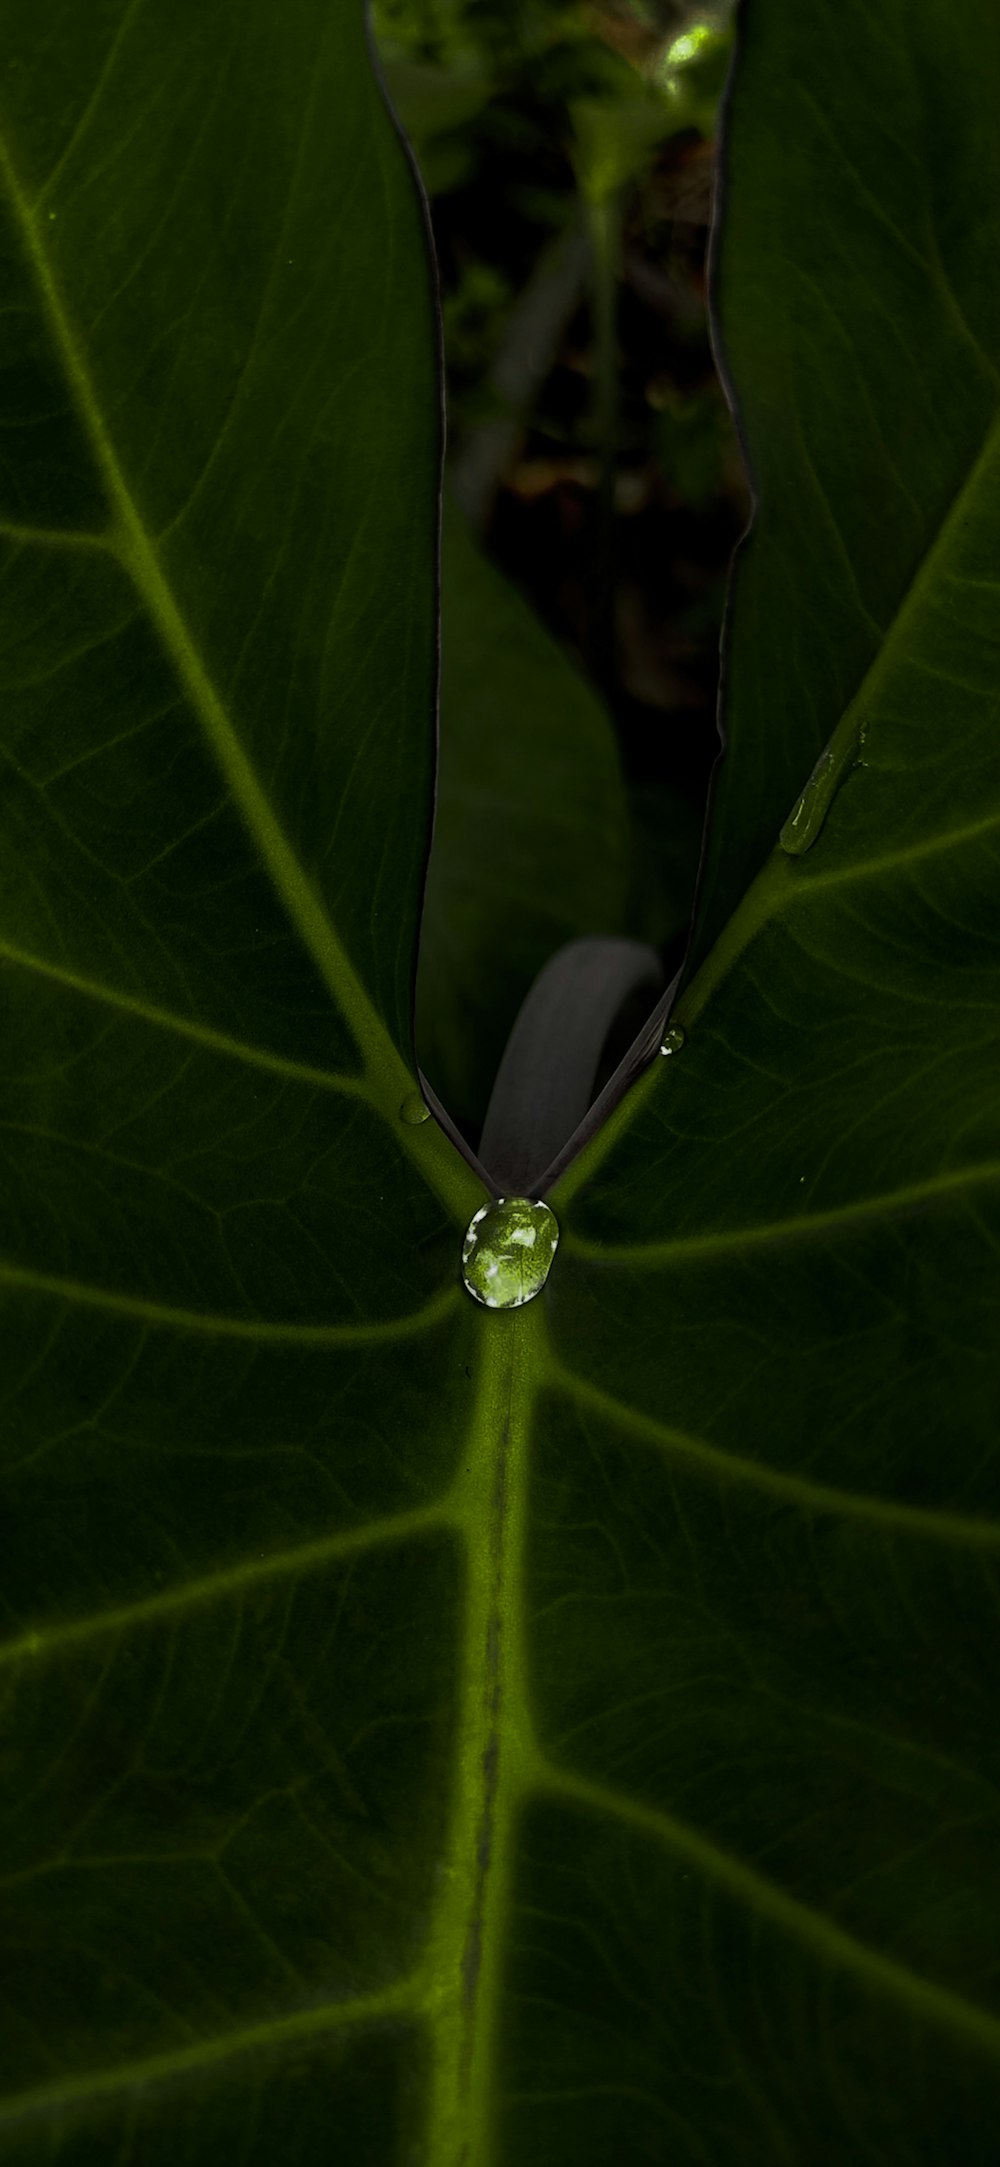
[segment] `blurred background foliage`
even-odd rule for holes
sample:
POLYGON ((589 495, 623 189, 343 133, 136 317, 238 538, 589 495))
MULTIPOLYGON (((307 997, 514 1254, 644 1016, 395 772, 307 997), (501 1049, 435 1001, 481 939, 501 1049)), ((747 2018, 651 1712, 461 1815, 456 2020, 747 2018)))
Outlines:
MULTIPOLYGON (((446 507, 442 548, 442 681, 438 804, 422 926, 416 1004, 419 1066, 474 1147, 507 1034, 538 970, 563 942, 585 933, 627 934, 660 950, 666 983, 683 958, 716 733, 718 650, 729 560, 749 517, 749 498, 734 428, 715 370, 708 331, 706 269, 719 107, 735 36, 729 0, 373 0, 375 46, 388 95, 414 151, 429 199, 442 307, 447 412, 446 507)), ((603 1073, 644 1019, 625 1016, 603 1073)))

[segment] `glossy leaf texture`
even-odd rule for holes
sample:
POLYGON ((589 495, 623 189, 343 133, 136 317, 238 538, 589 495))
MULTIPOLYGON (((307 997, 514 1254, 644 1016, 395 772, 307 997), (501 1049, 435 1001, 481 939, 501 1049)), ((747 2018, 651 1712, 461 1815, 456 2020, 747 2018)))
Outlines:
MULTIPOLYGON (((652 1065, 551 1194, 561 1236, 542 1294, 514 1312, 489 1313, 461 1289, 461 1237, 485 1195, 435 1123, 398 1119, 414 1077, 408 996, 431 800, 436 395, 426 250, 416 190, 349 6, 133 7, 83 15, 36 3, 10 15, 2 108, 10 360, 3 454, 5 1197, 3 1300, 5 2015, 0 2157, 13 2163, 393 2167, 842 2167, 992 2166, 1000 2097, 996 1704, 999 803, 996 708, 1000 504, 994 412, 879 640, 830 716, 844 777, 807 852, 772 851, 681 998, 682 1051, 652 1065)), ((980 189, 963 193, 965 148, 944 129, 940 185, 953 264, 1000 226, 987 128, 1000 78, 984 6, 977 73, 942 6, 882 4, 838 22, 874 129, 920 68, 981 149, 980 189)), ((799 17, 790 0, 760 0, 747 13, 731 122, 750 180, 780 154, 765 94, 799 17)), ((801 116, 829 104, 828 47, 817 33, 783 124, 801 198, 828 190, 827 236, 838 266, 853 253, 837 162, 802 147, 801 116)), ((882 375, 921 413, 928 386, 869 299, 859 253, 855 336, 827 364, 882 375)), ((758 546, 792 560, 810 527, 776 432, 757 440, 758 546)), ((772 624, 735 608, 730 685, 764 675, 777 652, 772 624)), ((809 742, 777 810, 775 833, 816 759, 809 742)), ((849 164, 855 105, 826 111, 849 164)))
POLYGON ((573 937, 622 933, 628 887, 630 838, 628 804, 611 720, 602 702, 518 592, 480 552, 446 486, 442 522, 440 739, 434 833, 422 919, 416 998, 416 1035, 419 1064, 453 1117, 481 1128, 497 1068, 521 1004, 548 958, 573 937))

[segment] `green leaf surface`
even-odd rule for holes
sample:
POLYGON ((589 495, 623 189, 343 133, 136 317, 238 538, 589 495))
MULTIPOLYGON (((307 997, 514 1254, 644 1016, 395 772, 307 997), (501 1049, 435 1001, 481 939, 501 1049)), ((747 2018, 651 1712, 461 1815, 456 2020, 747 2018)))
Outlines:
POLYGON ((1000 134, 995 121, 1000 68, 1000 14, 991 1, 864 0, 799 7, 776 0, 747 0, 727 103, 712 277, 717 344, 738 410, 757 506, 756 529, 738 553, 724 644, 726 752, 717 772, 706 869, 688 973, 703 961, 768 852, 817 757, 847 712, 860 728, 887 667, 905 668, 912 641, 914 597, 939 586, 949 534, 993 488, 991 445, 1000 388, 1000 284, 985 272, 997 249, 1000 218, 1000 134))
POLYGON ((630 856, 629 810, 611 721, 598 697, 520 595, 478 549, 447 487, 443 498, 440 750, 434 836, 422 922, 416 1004, 417 1047, 420 1065, 453 1116, 480 1127, 510 1028, 540 968, 566 941, 588 933, 619 933, 624 920, 630 856))
MULTIPOLYGON (((994 2167, 1000 2104, 1000 1769, 996 1747, 1000 928, 997 652, 1000 501, 995 403, 878 645, 846 680, 830 703, 824 650, 790 649, 842 779, 806 852, 768 849, 820 749, 745 703, 784 651, 771 614, 747 606, 752 556, 808 575, 816 507, 779 427, 755 442, 759 521, 736 587, 728 694, 753 822, 716 803, 751 872, 678 1007, 684 1048, 652 1064, 551 1192, 560 1237, 542 1293, 515 1311, 487 1311, 460 1283, 462 1236, 486 1195, 437 1124, 398 1117, 415 1078, 409 1008, 431 793, 436 390, 425 236, 412 172, 378 95, 356 8, 151 2, 90 12, 37 0, 9 10, 0 112, 6 293, 0 457, 4 1045, 2 1297, 4 1981, 0 2158, 16 2166, 503 2167, 994 2167)), ((834 409, 893 379, 892 468, 921 503, 934 342, 900 363, 895 313, 877 308, 842 174, 871 133, 903 142, 915 79, 934 87, 939 318, 1000 225, 992 152, 1000 57, 985 0, 845 9, 760 0, 748 10, 731 120, 736 197, 786 157, 804 211, 829 188, 824 277, 852 334, 825 351, 834 409), (780 146, 769 91, 796 54, 780 146), (850 98, 830 102, 839 41, 851 52, 850 98)), ((744 280, 738 222, 725 276, 784 305, 780 252, 744 280)), ((809 318, 790 320, 791 353, 816 356, 809 318)), ((990 354, 990 284, 971 320, 990 354)), ((838 456, 867 475, 863 431, 838 456)), ((900 225, 887 167, 883 225, 900 225)))

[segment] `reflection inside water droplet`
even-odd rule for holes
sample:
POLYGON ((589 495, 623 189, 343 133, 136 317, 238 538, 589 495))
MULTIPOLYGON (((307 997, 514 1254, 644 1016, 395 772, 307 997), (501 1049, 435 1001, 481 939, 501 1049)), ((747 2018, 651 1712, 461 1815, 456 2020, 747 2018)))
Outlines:
POLYGON ((781 847, 787 854, 798 855, 808 850, 820 832, 839 780, 832 751, 827 750, 820 757, 791 813, 781 829, 779 839, 781 847))
POLYGON ((485 1307, 506 1309, 521 1306, 535 1297, 545 1284, 560 1236, 555 1214, 542 1202, 519 1198, 500 1198, 478 1210, 469 1224, 462 1247, 462 1278, 467 1291, 485 1307))
POLYGON ((839 732, 820 756, 800 796, 780 831, 779 844, 790 855, 800 855, 809 850, 821 832, 832 803, 840 788, 855 767, 863 768, 869 765, 861 756, 867 734, 868 717, 865 713, 856 724, 852 736, 842 736, 839 732))
POLYGON ((667 1057, 681 1051, 686 1041, 686 1034, 682 1025, 675 1024, 668 1027, 664 1033, 659 1048, 660 1055, 667 1057))
POLYGON ((408 1125, 417 1125, 430 1118, 430 1110, 419 1091, 413 1091, 404 1098, 399 1108, 399 1118, 408 1125))

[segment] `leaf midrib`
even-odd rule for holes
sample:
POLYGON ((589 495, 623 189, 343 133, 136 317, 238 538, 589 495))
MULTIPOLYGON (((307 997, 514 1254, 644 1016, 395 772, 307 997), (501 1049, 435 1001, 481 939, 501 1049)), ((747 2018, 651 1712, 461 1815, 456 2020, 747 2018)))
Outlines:
MULTIPOLYGON (((919 845, 846 868, 816 875, 811 860, 790 859, 776 843, 672 1011, 673 1020, 688 1031, 749 945, 771 920, 786 913, 795 902, 808 898, 814 888, 838 886, 948 846, 954 831, 947 831, 943 839, 928 838, 919 845)), ((991 463, 1000 468, 1000 408, 897 607, 880 646, 827 744, 843 779, 856 757, 866 712, 896 660, 911 623, 931 587, 980 487, 986 489, 991 463)), ((659 1079, 655 1057, 598 1131, 560 1176, 549 1200, 555 1210, 563 1209, 632 1125, 659 1079)), ((1000 815, 976 823, 973 832, 978 835, 1000 822, 1000 815)), ((965 840, 964 828, 955 840, 965 840)))
POLYGON ((883 1219, 1000 1179, 1000 1161, 985 1161, 954 1169, 890 1191, 873 1192, 824 1211, 806 1211, 785 1219, 746 1224, 657 1242, 622 1244, 594 1242, 570 1229, 562 1237, 565 1250, 608 1266, 623 1266, 633 1270, 669 1268, 681 1263, 729 1255, 739 1255, 747 1249, 821 1237, 872 1218, 883 1219))
POLYGON ((0 135, 0 171, 32 270, 49 334, 60 360, 69 392, 117 518, 107 537, 80 537, 86 547, 104 545, 118 558, 160 635, 225 780, 259 852, 279 900, 358 1045, 364 1070, 362 1085, 402 1151, 459 1224, 465 1224, 482 1199, 481 1189, 452 1143, 433 1120, 416 1128, 398 1121, 399 1107, 417 1083, 361 982, 262 787, 198 653, 129 490, 91 383, 32 210, 19 181, 8 147, 0 135))
POLYGON ((296 1061, 183 1016, 62 966, 5 940, 0 940, 0 960, 46 977, 79 995, 104 1003, 174 1035, 184 1037, 211 1050, 290 1080, 330 1091, 371 1099, 370 1087, 362 1076, 343 1075, 296 1061))
MULTIPOLYGON (((116 515, 105 544, 122 565, 157 630, 232 795, 261 856, 277 896, 358 1045, 373 1100, 389 1122, 415 1082, 361 982, 262 787, 191 636, 129 490, 32 211, 18 179, 8 147, 0 137, 0 172, 19 228, 50 337, 59 357, 65 382, 116 515)), ((425 1143, 412 1133, 397 1136, 399 1144, 414 1158, 432 1187, 441 1185, 425 1143)), ((87 537, 87 546, 100 545, 101 537, 87 537)), ((17 529, 18 539, 27 539, 27 530, 17 529)), ((447 1183, 452 1203, 455 1182, 447 1183)))
POLYGON ((464 1299, 456 1284, 448 1284, 420 1310, 398 1318, 359 1323, 331 1324, 299 1323, 182 1309, 50 1273, 39 1272, 0 1258, 0 1284, 16 1290, 54 1297, 66 1303, 134 1319, 144 1325, 211 1337, 228 1337, 271 1345, 291 1344, 321 1348, 397 1340, 440 1320, 464 1299))
POLYGON ((211 1573, 160 1589, 155 1594, 93 1613, 29 1629, 0 1644, 0 1668, 44 1659, 61 1648, 133 1632, 164 1618, 178 1616, 224 1601, 244 1590, 279 1580, 298 1580, 335 1564, 427 1536, 454 1535, 460 1526, 446 1496, 434 1504, 388 1515, 287 1550, 248 1554, 244 1560, 211 1573))
MULTIPOLYGON (((1000 2022, 976 2004, 877 1950, 814 1906, 806 1904, 670 1814, 537 1757, 521 1789, 521 1799, 551 1797, 626 1824, 696 1866, 707 1878, 810 1952, 918 2013, 921 2017, 1000 2058, 1000 2022)), ((171 2076, 178 2077, 252 2050, 361 2023, 394 2017, 424 2023, 433 2018, 434 1989, 426 1971, 419 1965, 404 1978, 363 1997, 326 2002, 169 2051, 98 2070, 86 2071, 6 2100, 0 2106, 0 2125, 171 2076)))
POLYGON ((804 1512, 851 1519, 917 1540, 1000 1551, 1000 1523, 940 1510, 933 1506, 911 1506, 889 1497, 838 1488, 735 1453, 674 1427, 609 1393, 550 1355, 546 1357, 545 1383, 582 1407, 589 1407, 598 1419, 731 1485, 747 1487, 780 1497, 804 1512))

